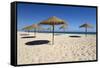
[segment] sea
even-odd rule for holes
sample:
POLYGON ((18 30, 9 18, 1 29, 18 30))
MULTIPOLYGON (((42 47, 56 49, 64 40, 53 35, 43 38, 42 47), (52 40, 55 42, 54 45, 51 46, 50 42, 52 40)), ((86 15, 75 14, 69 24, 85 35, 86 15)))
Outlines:
MULTIPOLYGON (((61 34, 59 33, 66 34, 94 34, 94 35, 98 33, 96 32, 71 32, 67 31, 69 32, 61 31, 54 31, 55 34, 59 34, 57 33, 61 34)), ((51 31, 36 31, 39 33, 54 33, 51 31)), ((31 32, 35 32, 33 31, 28 31, 31 32)), ((26 31, 22 31, 20 32, 24 32, 26 31)))

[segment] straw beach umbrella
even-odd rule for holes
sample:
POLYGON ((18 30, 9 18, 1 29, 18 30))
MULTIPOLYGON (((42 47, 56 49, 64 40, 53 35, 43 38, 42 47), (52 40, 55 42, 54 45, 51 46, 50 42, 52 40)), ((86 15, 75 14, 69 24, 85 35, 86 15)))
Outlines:
POLYGON ((34 29, 34 35, 36 38, 36 29, 38 29, 40 27, 36 24, 32 24, 32 25, 24 27, 23 30, 27 30, 28 32, 33 29, 34 29))
POLYGON ((85 28, 85 36, 87 36, 87 30, 88 28, 92 28, 94 27, 90 24, 87 23, 83 24, 79 27, 81 28, 85 28))
POLYGON ((65 24, 65 21, 54 16, 51 17, 46 20, 40 22, 39 24, 42 25, 40 24, 45 25, 51 25, 52 27, 52 31, 53 29, 52 33, 53 31, 52 36, 52 46, 54 43, 54 26, 56 25, 60 25, 65 24))
POLYGON ((51 33, 53 28, 51 27, 50 27, 46 29, 49 30, 51 33))
POLYGON ((31 26, 27 26, 21 29, 24 30, 28 32, 29 34, 29 31, 33 28, 31 26))
POLYGON ((39 27, 37 24, 32 24, 31 26, 34 30, 34 35, 36 38, 36 32, 39 27))
POLYGON ((63 25, 58 29, 63 29, 65 33, 65 29, 67 28, 67 25, 63 25))

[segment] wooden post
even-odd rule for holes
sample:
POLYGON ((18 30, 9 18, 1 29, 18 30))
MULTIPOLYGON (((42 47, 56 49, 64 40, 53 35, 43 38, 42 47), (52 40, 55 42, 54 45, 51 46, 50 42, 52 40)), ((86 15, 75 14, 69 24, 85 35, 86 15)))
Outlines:
POLYGON ((36 28, 34 28, 34 35, 36 38, 36 28))
POLYGON ((54 23, 53 25, 53 29, 52 40, 52 46, 54 43, 54 23))
POLYGON ((85 29, 85 35, 87 38, 87 26, 85 29))

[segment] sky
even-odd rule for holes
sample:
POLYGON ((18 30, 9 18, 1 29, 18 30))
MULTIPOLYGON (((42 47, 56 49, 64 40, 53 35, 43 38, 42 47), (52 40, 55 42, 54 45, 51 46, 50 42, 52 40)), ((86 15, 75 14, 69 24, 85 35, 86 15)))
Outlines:
MULTIPOLYGON (((22 3, 18 3, 17 6, 17 29, 19 30, 26 26, 33 25, 31 24, 36 24, 40 22, 49 18, 50 17, 55 16, 65 21, 68 25, 66 29, 66 31, 80 32, 84 31, 84 28, 79 28, 79 26, 85 23, 88 23, 94 26, 93 27, 92 29, 88 29, 89 32, 96 32, 96 8, 87 7, 83 7, 67 6, 51 5, 34 4, 22 3)), ((62 31, 62 30, 58 28, 62 25, 58 25, 60 26, 55 26, 55 31, 62 31)), ((51 27, 49 25, 47 26, 41 26, 45 28, 51 27)))

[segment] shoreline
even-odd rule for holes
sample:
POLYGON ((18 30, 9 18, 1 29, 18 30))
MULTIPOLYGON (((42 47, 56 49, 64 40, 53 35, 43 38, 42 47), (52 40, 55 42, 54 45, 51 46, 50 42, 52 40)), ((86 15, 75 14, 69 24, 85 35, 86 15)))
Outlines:
MULTIPOLYGON (((55 32, 53 33, 58 33, 67 34, 86 34, 84 33, 90 34, 94 34, 95 36, 96 32, 55 32)), ((52 33, 52 32, 45 31, 42 31, 38 32, 35 33, 52 33)), ((29 33, 34 33, 34 31, 30 31, 29 33)), ((19 32, 26 32, 24 31, 16 31, 19 32)), ((28 33, 27 31, 26 33, 28 33)))

